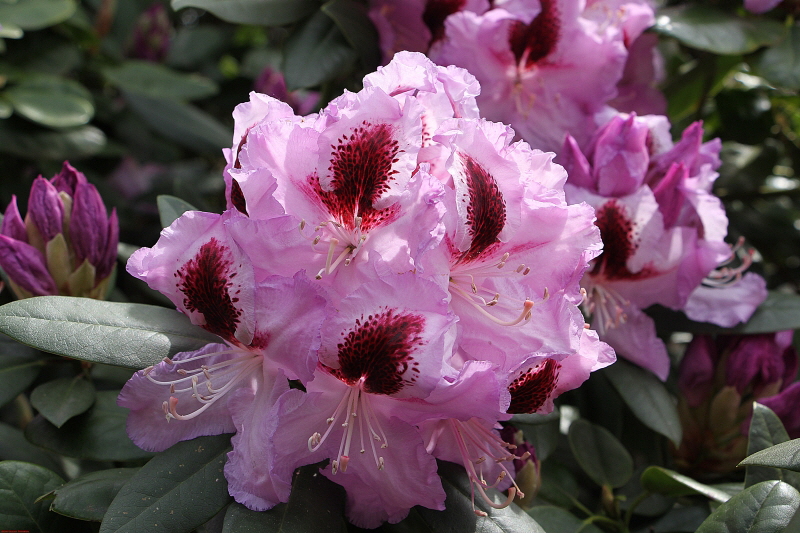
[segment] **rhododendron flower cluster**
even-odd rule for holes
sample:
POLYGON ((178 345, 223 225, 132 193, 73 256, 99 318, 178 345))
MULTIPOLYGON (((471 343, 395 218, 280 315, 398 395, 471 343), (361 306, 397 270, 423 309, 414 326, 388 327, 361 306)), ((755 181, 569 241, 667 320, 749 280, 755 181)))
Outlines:
POLYGON ((594 135, 588 148, 583 152, 573 137, 568 137, 558 159, 567 169, 570 176, 565 188, 570 203, 585 202, 595 207, 604 246, 603 253, 594 260, 582 283, 587 293, 585 306, 602 338, 614 347, 618 354, 650 370, 663 380, 668 376, 670 362, 664 344, 656 335, 654 322, 642 311, 654 303, 685 312, 692 319, 730 327, 747 320, 766 296, 765 281, 756 274, 741 272, 749 265, 749 256, 737 267, 726 266, 734 257, 734 252, 724 241, 727 231, 727 218, 721 202, 711 192, 719 163, 720 140, 702 143, 702 124, 695 123, 685 130, 680 141, 674 144, 669 135, 669 123, 665 117, 615 114, 594 135))
POLYGON ((364 80, 364 90, 338 97, 316 115, 296 116, 287 104, 258 93, 236 109, 234 139, 225 174, 228 208, 222 215, 189 211, 164 230, 157 244, 134 253, 127 270, 170 298, 193 322, 221 338, 197 352, 180 354, 136 374, 123 390, 118 403, 131 409, 128 428, 133 441, 147 450, 163 450, 178 441, 201 435, 235 432, 225 472, 233 498, 254 510, 263 510, 288 500, 295 468, 328 459, 322 474, 347 489, 347 513, 353 524, 367 528, 401 520, 414 505, 443 510, 445 494, 437 474, 436 458, 463 464, 472 483, 473 495, 501 508, 522 495, 514 483, 514 460, 526 460, 497 431, 515 413, 548 412, 556 396, 583 383, 591 372, 614 362, 614 352, 587 327, 578 306, 583 298, 579 282, 588 266, 601 252, 600 232, 589 204, 567 205, 563 189, 567 174, 548 154, 514 141, 510 127, 478 118, 479 83, 462 68, 436 66, 420 54, 405 52, 364 80), (506 502, 497 503, 484 493, 489 486, 508 490, 506 502))

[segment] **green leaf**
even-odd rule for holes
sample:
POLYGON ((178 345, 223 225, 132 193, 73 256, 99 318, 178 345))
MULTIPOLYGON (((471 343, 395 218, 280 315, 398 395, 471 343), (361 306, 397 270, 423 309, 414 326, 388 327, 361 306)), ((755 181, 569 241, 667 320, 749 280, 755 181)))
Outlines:
POLYGON ((771 83, 781 88, 793 90, 800 90, 800 26, 794 25, 790 29, 785 39, 779 43, 765 50, 755 62, 754 66, 757 72, 771 83))
POLYGON ((380 64, 381 54, 378 44, 378 33, 367 12, 365 5, 354 0, 330 0, 321 7, 321 11, 328 15, 335 23, 353 49, 360 54, 361 61, 365 68, 373 70, 380 64))
POLYGON ((256 25, 277 26, 293 23, 317 10, 318 4, 317 0, 171 0, 172 9, 177 10, 187 7, 196 7, 210 12, 227 22, 256 25))
POLYGON ((0 307, 0 331, 19 341, 45 351, 82 360, 140 369, 155 364, 177 352, 197 350, 210 342, 218 342, 219 338, 190 323, 186 316, 174 310, 150 305, 101 301, 85 298, 58 296, 44 296, 15 301, 0 307))
POLYGON ((39 465, 54 471, 60 475, 64 474, 62 465, 60 459, 48 452, 30 443, 24 436, 22 430, 5 423, 0 422, 0 460, 7 460, 22 461, 39 465))
POLYGON ((287 87, 290 90, 313 87, 346 73, 352 66, 358 56, 357 52, 350 46, 342 33, 332 19, 324 11, 318 11, 290 36, 285 45, 283 71, 287 87))
POLYGON ((719 502, 727 502, 731 497, 729 494, 719 489, 706 485, 686 476, 665 468, 657 466, 650 466, 642 473, 641 480, 642 487, 651 492, 668 496, 672 496, 676 497, 695 494, 700 494, 719 502))
POLYGON ((159 64, 148 61, 129 60, 117 67, 107 68, 102 71, 105 78, 120 89, 129 93, 141 94, 148 97, 156 99, 190 100, 199 99, 211 96, 218 92, 218 85, 206 77, 195 74, 184 74, 159 64))
POLYGON ((32 443, 41 447, 69 457, 102 461, 127 461, 148 458, 154 455, 137 447, 127 436, 126 425, 128 410, 116 405, 117 391, 101 391, 97 393, 94 406, 87 412, 71 419, 58 429, 41 415, 36 417, 25 427, 25 436, 32 443))
POLYGON ((223 471, 227 453, 230 449, 230 435, 221 435, 180 442, 154 457, 131 478, 115 497, 102 521, 100 533, 125 532, 171 533, 181 531, 190 531, 209 520, 231 501, 223 471))
POLYGON ((0 97, 0 119, 4 119, 10 117, 13 113, 13 108, 10 103, 0 97))
POLYGON ((731 11, 704 5, 684 5, 659 10, 656 20, 655 31, 675 38, 687 46, 723 55, 732 55, 752 52, 758 48, 778 41, 785 33, 783 23, 763 17, 751 18, 742 18, 731 11))
POLYGON ((50 533, 54 531, 65 531, 62 517, 48 511, 47 502, 33 503, 36 499, 63 484, 63 480, 55 473, 38 465, 16 461, 2 461, 0 465, 0 527, 4 530, 18 530, 45 533, 50 533))
POLYGON ((188 211, 198 210, 189 203, 177 197, 169 195, 159 195, 157 198, 157 203, 161 225, 164 229, 169 226, 184 213, 188 211))
POLYGON ((701 506, 681 507, 677 506, 661 517, 652 527, 652 533, 694 533, 703 521, 709 516, 709 512, 705 506, 701 506))
POLYGON ((616 363, 606 368, 603 372, 637 418, 648 427, 670 439, 677 447, 680 443, 682 436, 682 428, 677 410, 676 403, 662 382, 652 374, 623 360, 618 360, 616 363))
POLYGON ((40 385, 33 390, 30 400, 33 407, 37 409, 41 415, 57 427, 61 427, 67 420, 88 410, 95 401, 95 388, 91 383, 80 376, 72 378, 64 377, 40 385))
POLYGON ((252 511, 237 503, 230 504, 226 512, 222 533, 258 533, 268 531, 287 531, 324 533, 347 532, 347 526, 344 516, 344 492, 340 486, 330 481, 319 473, 319 465, 309 465, 300 468, 294 474, 289 501, 278 505, 269 511, 259 512, 252 511))
POLYGON ((633 461, 630 455, 621 443, 609 431, 602 427, 581 419, 571 423, 568 435, 569 444, 575 458, 589 477, 599 485, 607 485, 613 488, 624 486, 633 474, 633 461))
POLYGON ((0 406, 4 405, 15 398, 19 394, 25 390, 37 377, 44 363, 43 359, 39 359, 28 357, 22 357, 3 355, 0 359, 0 406))
POLYGON ((25 79, 5 91, 4 96, 12 105, 16 113, 36 123, 55 128, 64 128, 80 126, 86 124, 94 116, 94 106, 89 92, 77 82, 62 78, 43 75, 25 79))
POLYGON ((102 130, 90 125, 55 131, 40 127, 21 127, 0 121, 0 151, 25 158, 34 159, 49 159, 59 161, 67 159, 73 160, 94 155, 101 151, 106 143, 106 138, 102 130))
POLYGON ((127 101, 140 117, 155 131, 185 147, 201 152, 212 152, 216 154, 221 148, 229 147, 232 141, 232 130, 223 125, 212 116, 189 104, 165 99, 157 99, 142 95, 126 92, 125 96, 127 101))
POLYGON ((100 522, 115 497, 123 487, 140 468, 116 468, 92 472, 81 476, 71 481, 54 491, 55 497, 51 504, 50 509, 60 514, 82 520, 100 522))
POLYGON ((72 16, 77 6, 75 0, 19 0, 15 2, 0 2, 0 25, 10 24, 25 30, 37 30, 49 27, 65 20, 72 16))
MULTIPOLYGON (((780 419, 771 409, 754 401, 753 412, 750 425, 747 455, 751 455, 774 445, 789 441, 789 436, 780 419)), ((786 470, 751 465, 746 467, 745 488, 762 481, 775 479, 785 481, 796 488, 800 487, 800 477, 797 473, 786 470)))
POLYGON ((24 33, 22 29, 18 26, 4 21, 0 27, 0 38, 5 38, 18 39, 22 37, 24 33))
POLYGON ((749 488, 734 496, 727 502, 718 508, 701 524, 696 533, 776 533, 784 531, 800 504, 800 492, 784 482, 772 480, 762 482, 749 488))
POLYGON ((796 472, 800 472, 800 439, 794 439, 787 442, 777 444, 747 457, 739 463, 739 466, 746 465, 756 465, 777 468, 783 468, 796 472))
POLYGON ((602 533, 602 530, 589 522, 581 520, 565 509, 554 506, 536 506, 527 512, 543 529, 549 533, 602 533))

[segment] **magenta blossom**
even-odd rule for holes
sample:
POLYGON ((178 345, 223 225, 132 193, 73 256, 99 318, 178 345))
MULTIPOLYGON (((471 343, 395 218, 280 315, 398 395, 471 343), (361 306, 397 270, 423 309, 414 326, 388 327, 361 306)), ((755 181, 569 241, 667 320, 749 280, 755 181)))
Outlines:
POLYGON ((23 221, 14 196, 5 213, 0 231, 0 265, 8 277, 13 291, 18 298, 46 295, 58 295, 81 296, 99 299, 105 298, 116 264, 119 227, 115 208, 109 216, 97 189, 87 181, 86 177, 65 161, 61 171, 48 181, 40 176, 34 180, 28 202, 28 211, 23 221))
POLYGON ((585 4, 576 0, 543 0, 529 3, 513 1, 495 3, 495 8, 481 14, 465 11, 453 14, 445 20, 445 37, 432 48, 430 54, 435 63, 452 64, 468 69, 480 82, 483 90, 478 102, 483 117, 510 124, 519 136, 535 147, 547 150, 559 150, 567 133, 572 133, 582 147, 595 128, 594 115, 616 96, 616 86, 622 76, 627 54, 627 47, 653 20, 652 8, 645 2, 592 2, 585 4))
POLYGON ((668 124, 663 117, 644 117, 616 115, 595 134, 587 150, 583 153, 574 139, 568 138, 560 159, 570 173, 566 191, 570 202, 585 202, 595 207, 604 246, 603 254, 596 259, 582 282, 587 294, 586 307, 602 338, 614 346, 618 353, 665 379, 669 370, 669 360, 663 343, 656 337, 654 323, 642 310, 655 303, 674 309, 687 309, 693 318, 729 326, 748 318, 766 296, 763 279, 752 276, 724 289, 719 287, 738 280, 739 270, 714 270, 731 258, 732 252, 724 240, 727 230, 727 219, 720 201, 710 193, 717 176, 719 141, 702 144, 702 126, 696 122, 685 131, 680 142, 674 145, 668 135, 668 124), (702 315, 701 310, 715 308, 707 301, 726 297, 732 287, 741 298, 738 309, 702 315), (701 289, 704 282, 717 288, 701 289))

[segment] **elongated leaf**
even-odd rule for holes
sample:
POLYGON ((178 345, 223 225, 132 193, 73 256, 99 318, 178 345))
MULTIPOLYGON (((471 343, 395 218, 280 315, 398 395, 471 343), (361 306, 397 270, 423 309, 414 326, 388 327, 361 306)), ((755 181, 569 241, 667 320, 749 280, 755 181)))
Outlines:
POLYGON ((230 449, 230 435, 222 435, 181 442, 159 454, 150 461, 124 485, 111 504, 101 524, 100 533, 125 532, 171 533, 178 531, 190 531, 210 519, 231 501, 223 471, 227 453, 230 449))
POLYGON ((216 154, 221 148, 230 146, 232 136, 232 131, 218 121, 212 116, 189 104, 167 99, 158 99, 138 94, 125 92, 125 98, 137 114, 147 122, 149 126, 165 137, 174 141, 185 147, 201 152, 212 152, 216 154))
POLYGON ((554 506, 537 506, 528 511, 528 514, 535 519, 543 529, 549 533, 603 533, 600 529, 594 525, 581 520, 565 509, 554 506))
POLYGON ((350 46, 340 30, 329 16, 322 11, 318 11, 310 18, 287 40, 284 50, 284 60, 283 71, 288 90, 314 87, 337 76, 343 75, 350 69, 357 57, 357 52, 350 46))
POLYGON ((782 468, 798 472, 800 472, 800 439, 793 439, 793 440, 775 445, 749 456, 742 461, 738 466, 747 465, 756 465, 777 468, 782 468))
POLYGON ((660 518, 652 527, 652 533, 694 533, 703 521, 709 516, 709 512, 704 506, 676 507, 660 518))
POLYGON ((763 17, 753 18, 742 18, 731 11, 704 5, 684 5, 660 10, 656 21, 655 30, 661 33, 675 38, 690 47, 724 55, 741 54, 751 52, 762 46, 776 42, 784 35, 784 28, 780 22, 763 17))
POLYGON ((173 9, 177 10, 187 7, 195 7, 206 10, 224 20, 232 23, 277 26, 288 24, 295 22, 310 14, 319 6, 315 0, 172 0, 171 4, 173 9))
POLYGON ((55 497, 51 504, 50 509, 60 514, 83 520, 100 522, 111 503, 120 490, 139 469, 135 468, 118 468, 92 472, 79 477, 71 481, 54 491, 55 497))
POLYGON ((88 412, 70 419, 59 429, 41 416, 36 417, 25 427, 25 436, 32 443, 65 456, 100 461, 124 461, 141 459, 150 457, 154 454, 140 449, 128 438, 125 428, 128 410, 116 405, 117 391, 102 391, 97 393, 95 404, 88 412))
POLYGON ((363 66, 369 70, 374 70, 380 63, 381 54, 378 44, 378 33, 367 12, 366 6, 354 0, 330 0, 323 5, 321 10, 329 16, 336 24, 352 48, 359 53, 363 66))
POLYGON ((80 377, 74 378, 60 378, 38 386, 31 394, 31 403, 40 413, 44 417, 57 427, 61 427, 67 420, 88 410, 95 401, 95 388, 91 383, 80 377))
POLYGON ((44 363, 43 359, 27 357, 19 357, 3 355, 0 359, 0 406, 6 404, 31 385, 38 375, 44 363))
POLYGON ((792 90, 800 90, 800 27, 794 25, 790 29, 785 39, 779 43, 765 50, 755 63, 758 73, 771 83, 779 87, 792 90))
POLYGON ((222 533, 258 533, 266 531, 306 531, 318 533, 332 533, 348 531, 344 515, 344 492, 341 487, 319 474, 319 465, 309 465, 299 469, 294 475, 289 501, 265 512, 254 512, 237 503, 230 504, 226 512, 222 533))
POLYGON ((630 455, 618 440, 609 431, 602 427, 581 419, 572 423, 569 430, 568 438, 572 452, 581 467, 593 481, 600 485, 607 485, 614 488, 623 486, 633 474, 633 461, 630 455))
POLYGON ((696 533, 776 533, 784 531, 800 504, 800 492, 784 482, 772 480, 762 482, 749 488, 734 496, 727 502, 718 508, 701 524, 696 533))
POLYGON ((625 361, 619 361, 602 371, 637 418, 648 427, 670 439, 676 446, 680 444, 682 436, 682 428, 677 410, 676 403, 661 381, 650 373, 625 361))
POLYGON ((15 2, 0 2, 0 21, 3 25, 7 23, 18 27, 24 30, 36 30, 43 29, 68 19, 75 12, 76 6, 75 0, 19 0, 15 2))
MULTIPOLYGON (((754 401, 753 415, 751 419, 747 454, 750 455, 789 440, 789 436, 780 419, 771 409, 754 401)), ((746 467, 745 488, 766 480, 783 480, 796 488, 800 487, 800 477, 797 473, 786 470, 751 465, 746 467)))
POLYGON ((169 195, 159 195, 157 198, 157 203, 161 225, 165 228, 169 226, 186 211, 195 210, 197 209, 189 203, 177 197, 169 195))
POLYGON ((185 74, 171 69, 162 65, 148 61, 129 60, 117 67, 103 69, 103 75, 108 81, 120 89, 130 93, 134 93, 157 99, 191 100, 203 98, 214 95, 218 92, 217 84, 205 77, 195 74, 185 74))
POLYGON ((16 461, 2 461, 0 465, 0 527, 4 530, 11 530, 50 533, 56 531, 65 531, 63 518, 56 514, 49 511, 47 502, 33 503, 37 498, 61 485, 63 481, 57 474, 43 467, 28 463, 16 461))
POLYGON ((642 487, 649 491, 667 496, 682 496, 694 494, 701 494, 713 500, 720 502, 725 502, 729 500, 731 496, 727 493, 716 488, 706 485, 686 476, 665 468, 656 466, 650 466, 642 473, 641 480, 642 487))
POLYGON ((78 359, 139 369, 147 367, 181 351, 192 351, 219 339, 190 323, 186 317, 174 310, 150 305, 110 302, 75 297, 45 296, 12 302, 0 307, 0 331, 19 341, 42 350, 78 359))
POLYGON ((80 126, 86 124, 94 116, 94 107, 89 92, 78 83, 71 80, 56 77, 44 76, 27 79, 5 91, 4 95, 14 108, 15 112, 34 122, 47 126, 57 128, 64 128, 80 126))
POLYGON ((93 155, 101 151, 106 143, 106 138, 102 130, 90 125, 56 131, 41 127, 20 127, 0 121, 0 152, 9 153, 20 157, 32 159, 51 159, 55 160, 74 159, 93 155))
POLYGON ((0 422, 0 460, 5 460, 22 461, 39 465, 53 471, 62 476, 64 475, 63 468, 59 459, 54 455, 30 443, 24 436, 23 431, 5 423, 0 422))

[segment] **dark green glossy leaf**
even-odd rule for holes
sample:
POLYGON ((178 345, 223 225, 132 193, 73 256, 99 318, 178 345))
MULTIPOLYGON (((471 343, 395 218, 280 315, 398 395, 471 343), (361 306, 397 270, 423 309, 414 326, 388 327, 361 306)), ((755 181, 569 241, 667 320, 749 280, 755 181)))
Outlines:
POLYGON ((709 515, 708 509, 702 506, 681 507, 677 506, 660 518, 652 527, 652 533, 694 533, 699 526, 709 515))
POLYGON ((340 487, 319 474, 319 465, 308 465, 295 471, 289 502, 278 505, 269 511, 259 512, 252 511, 237 503, 231 504, 226 513, 222 533, 260 533, 265 531, 332 533, 348 531, 344 515, 344 491, 340 487))
POLYGON ((366 5, 354 0, 330 0, 323 5, 321 10, 329 16, 336 24, 353 49, 357 51, 360 55, 362 63, 368 70, 373 70, 380 64, 381 54, 378 44, 378 33, 367 13, 366 5))
MULTIPOLYGON (((750 425, 747 455, 750 455, 789 440, 789 436, 780 419, 771 409, 754 401, 754 407, 750 425)), ((751 465, 746 467, 745 488, 762 481, 775 479, 784 481, 792 485, 796 488, 800 487, 800 477, 797 473, 786 470, 751 465)))
POLYGON ((570 447, 577 461, 590 478, 599 485, 607 485, 614 488, 623 486, 631 477, 633 473, 633 461, 630 455, 621 443, 609 431, 602 427, 581 419, 576 421, 571 424, 568 435, 570 447))
POLYGON ((784 531, 795 512, 800 505, 800 492, 784 482, 772 480, 762 482, 749 488, 734 496, 727 502, 715 510, 703 523, 698 529, 696 533, 778 533, 784 531))
POLYGON ((13 399, 20 393, 26 389, 37 377, 44 363, 42 359, 28 357, 4 356, 0 360, 0 406, 4 405, 13 399))
POLYGON ((60 460, 50 453, 30 443, 24 436, 23 431, 0 421, 0 460, 5 460, 22 461, 39 465, 51 470, 60 475, 64 474, 60 460))
POLYGON ((153 454, 140 449, 128 438, 125 428, 128 410, 116 405, 117 391, 102 391, 97 393, 95 404, 88 412, 73 418, 66 422, 62 427, 58 428, 40 416, 35 417, 25 428, 25 436, 32 443, 65 456, 100 461, 126 461, 151 457, 153 454))
POLYGON ((771 83, 781 88, 793 90, 800 90, 800 26, 795 25, 790 28, 785 40, 763 51, 755 64, 758 73, 771 83))
POLYGON ((278 26, 292 23, 312 13, 318 6, 318 2, 314 0, 171 0, 172 9, 178 10, 187 7, 195 7, 206 10, 226 21, 234 23, 273 26, 278 26))
POLYGON ((51 510, 64 515, 83 520, 100 522, 111 503, 120 490, 139 469, 135 468, 115 468, 88 473, 71 481, 54 491, 55 497, 51 505, 51 510))
POLYGON ((48 510, 48 502, 33 503, 36 499, 61 485, 63 481, 57 474, 43 467, 28 463, 16 461, 2 461, 0 465, 0 529, 7 530, 26 531, 44 533, 51 533, 55 531, 65 531, 62 517, 48 510))
POLYGON ((197 210, 196 208, 189 203, 177 197, 169 195, 159 195, 157 198, 157 203, 161 225, 165 228, 169 226, 186 211, 197 210))
POLYGON ((588 522, 581 520, 565 509, 554 506, 537 506, 528 511, 528 514, 535 519, 538 524, 548 533, 603 533, 598 527, 588 522))
POLYGON ((152 459, 134 475, 115 497, 103 519, 100 533, 125 532, 171 533, 181 531, 190 531, 209 520, 231 501, 223 471, 227 453, 230 449, 230 435, 221 435, 180 442, 152 459))
POLYGON ((60 161, 67 159, 73 160, 93 155, 101 151, 106 143, 106 138, 102 130, 90 125, 55 131, 40 127, 21 127, 4 122, 0 122, 0 151, 25 158, 34 159, 50 159, 60 161))
MULTIPOLYGON (((486 517, 476 517, 471 501, 469 480, 463 468, 459 465, 439 461, 439 470, 446 495, 445 511, 437 511, 421 507, 413 508, 406 519, 396 524, 384 524, 380 530, 390 533, 450 532, 467 533, 545 533, 538 523, 514 503, 502 509, 495 509, 485 504, 479 496, 475 497, 475 508, 487 513, 486 517)), ((505 501, 505 496, 490 488, 486 493, 496 502, 505 501)))
POLYGON ((614 364, 602 371, 631 410, 641 422, 658 433, 667 437, 678 446, 682 437, 682 428, 678 414, 675 400, 669 393, 663 383, 652 374, 623 360, 619 360, 614 364))
POLYGON ((212 152, 216 155, 221 148, 230 146, 232 137, 232 131, 220 123, 212 116, 189 104, 165 99, 154 99, 141 94, 125 93, 126 100, 141 118, 145 120, 155 131, 185 147, 201 152, 212 152))
POLYGON ((18 39, 22 37, 24 33, 20 27, 10 23, 3 21, 3 24, 0 28, 0 38, 5 38, 18 39))
POLYGON ((91 407, 95 399, 95 388, 90 382, 79 376, 72 378, 60 378, 37 386, 33 391, 30 398, 32 406, 38 410, 41 415, 57 427, 61 427, 66 421, 75 416, 85 412, 91 407))
POLYGON ((775 445, 749 456, 742 461, 739 466, 748 465, 756 465, 777 468, 782 468, 798 472, 800 472, 800 439, 793 439, 793 440, 775 445))
POLYGON ((205 77, 195 74, 185 74, 171 69, 162 65, 148 61, 128 60, 117 67, 107 68, 102 71, 104 76, 110 83, 127 92, 139 94, 156 99, 192 100, 212 96, 218 92, 217 84, 205 77))
POLYGON ((0 2, 0 22, 14 25, 24 30, 36 30, 43 29, 68 19, 75 12, 77 5, 75 0, 19 0, 15 2, 0 2))
POLYGON ((701 494, 715 501, 724 502, 730 499, 730 495, 722 490, 706 485, 686 476, 665 468, 656 466, 650 466, 642 473, 641 480, 642 487, 651 492, 668 496, 682 496, 694 494, 701 494))
POLYGON ((54 296, 45 296, 16 301, 0 307, 0 331, 19 341, 45 351, 83 360, 139 369, 152 365, 178 352, 195 350, 219 339, 189 322, 188 318, 175 310, 149 305, 100 301, 85 298, 54 296))
POLYGON ((723 55, 741 54, 751 52, 762 46, 774 43, 784 35, 784 26, 779 22, 765 17, 745 18, 736 15, 733 11, 704 5, 683 5, 660 10, 656 20, 655 30, 661 33, 675 38, 690 47, 723 55))
POLYGON ((80 126, 85 124, 94 116, 94 106, 89 92, 77 82, 63 78, 47 76, 37 76, 22 81, 6 90, 3 95, 12 105, 16 113, 36 123, 55 128, 64 128, 80 126))
POLYGON ((283 70, 288 90, 313 87, 347 73, 359 55, 349 44, 333 20, 322 11, 318 11, 290 36, 285 45, 283 70))

